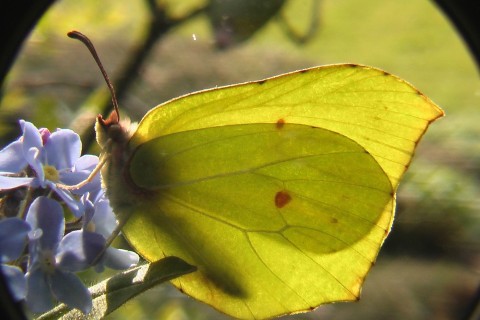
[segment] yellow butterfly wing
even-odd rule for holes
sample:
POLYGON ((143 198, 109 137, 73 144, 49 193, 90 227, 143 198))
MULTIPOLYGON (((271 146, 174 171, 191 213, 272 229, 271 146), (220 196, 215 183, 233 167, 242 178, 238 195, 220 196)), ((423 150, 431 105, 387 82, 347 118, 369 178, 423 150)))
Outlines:
POLYGON ((147 260, 154 261, 171 254, 197 266, 198 271, 172 281, 179 289, 227 314, 240 318, 264 318, 312 309, 323 303, 358 299, 362 283, 390 229, 394 207, 394 194, 399 180, 410 162, 415 147, 430 122, 444 114, 437 106, 404 81, 376 69, 353 65, 335 65, 300 71, 261 81, 205 91, 185 96, 154 108, 143 119, 126 147, 121 148, 125 159, 110 161, 105 180, 114 210, 119 216, 130 216, 123 230, 130 243, 147 260))

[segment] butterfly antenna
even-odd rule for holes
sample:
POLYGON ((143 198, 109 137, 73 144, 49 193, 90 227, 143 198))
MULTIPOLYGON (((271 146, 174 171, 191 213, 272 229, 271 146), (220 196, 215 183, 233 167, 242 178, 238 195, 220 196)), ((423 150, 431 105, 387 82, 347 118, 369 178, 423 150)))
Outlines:
POLYGON ((93 44, 88 37, 80 32, 76 31, 72 31, 67 33, 68 37, 79 40, 88 48, 96 62, 100 70, 109 89, 111 94, 113 107, 117 116, 117 121, 120 121, 120 116, 118 104, 114 88, 112 83, 109 77, 102 64, 93 44))

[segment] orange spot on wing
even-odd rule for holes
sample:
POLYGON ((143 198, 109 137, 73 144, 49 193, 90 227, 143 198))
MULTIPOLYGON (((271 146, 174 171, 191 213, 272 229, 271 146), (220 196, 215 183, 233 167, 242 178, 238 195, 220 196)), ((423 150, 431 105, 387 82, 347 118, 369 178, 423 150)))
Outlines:
POLYGON ((275 206, 278 208, 282 208, 286 205, 291 201, 291 197, 287 191, 280 191, 276 193, 275 198, 275 206))
POLYGON ((282 129, 285 123, 285 121, 282 117, 281 119, 278 119, 276 123, 277 130, 278 129, 282 129))

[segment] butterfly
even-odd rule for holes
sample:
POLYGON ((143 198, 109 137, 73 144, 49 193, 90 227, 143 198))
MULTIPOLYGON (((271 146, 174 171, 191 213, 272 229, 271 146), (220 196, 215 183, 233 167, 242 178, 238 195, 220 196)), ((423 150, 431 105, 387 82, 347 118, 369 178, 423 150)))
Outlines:
POLYGON ((135 128, 121 122, 118 108, 106 119, 99 115, 96 125, 97 139, 105 154, 102 176, 112 207, 120 220, 127 221, 121 230, 133 248, 147 260, 153 262, 168 256, 176 256, 197 267, 197 271, 171 281, 179 290, 235 318, 264 318, 310 310, 329 302, 358 300, 364 280, 390 230, 393 221, 396 189, 401 178, 411 161, 415 148, 431 122, 443 115, 443 111, 429 99, 408 83, 379 69, 355 64, 339 64, 306 69, 262 80, 192 93, 167 102, 150 110, 135 128))

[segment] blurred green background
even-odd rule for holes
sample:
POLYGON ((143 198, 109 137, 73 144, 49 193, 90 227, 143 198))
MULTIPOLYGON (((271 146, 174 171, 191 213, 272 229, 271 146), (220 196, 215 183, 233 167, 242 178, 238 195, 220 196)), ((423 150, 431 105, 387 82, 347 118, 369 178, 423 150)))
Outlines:
MULTIPOLYGON (((248 9, 249 0, 240 1, 246 9, 235 8, 228 16, 203 10, 208 0, 81 1, 63 0, 57 2, 45 15, 25 45, 6 81, 0 102, 0 137, 2 145, 19 135, 18 118, 34 122, 39 127, 71 127, 82 132, 85 148, 98 153, 91 141, 95 116, 109 98, 99 71, 84 47, 66 37, 67 32, 75 29, 87 34, 95 44, 106 69, 120 87, 120 106, 134 120, 139 120, 146 111, 165 100, 196 90, 259 79, 302 68, 325 64, 350 62, 369 65, 386 70, 410 82, 444 109, 447 116, 432 125, 420 145, 413 162, 397 194, 397 213, 392 232, 367 279, 359 302, 322 306, 313 313, 283 317, 289 319, 458 319, 471 300, 479 283, 480 259, 479 179, 480 83, 475 65, 464 44, 449 22, 430 1, 334 0, 304 0, 266 1, 278 4, 264 15, 248 9), (143 64, 127 71, 141 55, 148 53, 143 64), (266 23, 254 26, 247 18, 266 23), (167 21, 169 28, 152 22, 167 21), (145 45, 148 38, 153 41, 151 48, 145 45)), ((109 319, 222 319, 226 317, 165 285, 153 289, 111 315, 109 319)), ((222 1, 211 1, 219 6, 222 1)))

